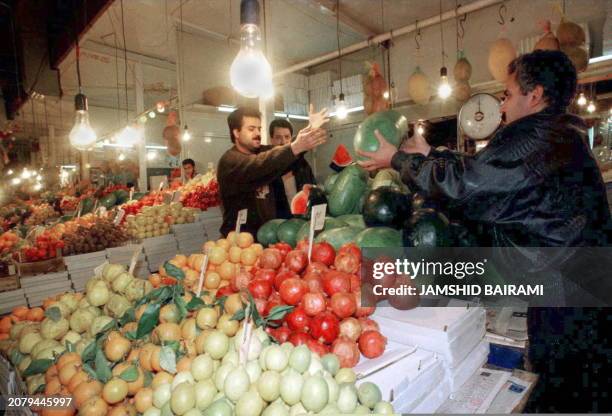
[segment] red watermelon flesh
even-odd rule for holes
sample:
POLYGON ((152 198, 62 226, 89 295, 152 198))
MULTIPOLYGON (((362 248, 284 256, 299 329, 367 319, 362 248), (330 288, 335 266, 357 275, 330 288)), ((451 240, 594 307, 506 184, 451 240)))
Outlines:
POLYGON ((290 210, 293 215, 305 215, 307 211, 309 197, 311 185, 304 185, 303 189, 295 195, 291 202, 290 210))
POLYGON ((329 167, 334 170, 339 172, 345 167, 354 162, 347 148, 343 144, 339 144, 335 152, 329 167))

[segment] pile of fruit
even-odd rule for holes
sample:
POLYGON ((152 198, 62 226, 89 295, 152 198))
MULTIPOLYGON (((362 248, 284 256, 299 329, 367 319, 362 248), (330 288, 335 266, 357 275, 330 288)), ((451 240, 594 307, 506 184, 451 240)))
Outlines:
POLYGON ((0 258, 3 258, 8 255, 16 249, 19 245, 21 241, 19 237, 16 233, 11 231, 7 231, 0 235, 0 258))
POLYGON ((62 251, 65 246, 65 242, 52 235, 47 229, 39 235, 35 237, 33 243, 26 243, 21 246, 20 250, 13 253, 13 257, 16 261, 27 262, 33 262, 47 260, 57 257, 57 253, 62 251))
POLYGON ((52 206, 47 203, 39 204, 32 205, 32 212, 30 216, 25 220, 25 224, 29 226, 36 225, 40 225, 46 223, 44 222, 51 218, 57 217, 58 213, 54 210, 52 206))
POLYGON ((63 212, 74 211, 76 210, 78 205, 81 199, 73 196, 65 195, 67 196, 63 196, 60 202, 60 208, 63 212))
POLYGON ((188 192, 181 195, 181 201, 185 206, 190 207, 197 208, 201 210, 206 210, 211 207, 215 207, 221 205, 218 183, 216 179, 212 179, 205 185, 197 185, 188 192))
POLYGON ((64 233, 62 239, 64 243, 63 250, 63 255, 65 256, 88 253, 102 250, 123 245, 128 240, 128 236, 124 227, 117 227, 112 221, 102 218, 98 218, 88 226, 78 225, 76 229, 68 228, 72 231, 64 233))
POLYGON ((175 224, 191 223, 195 221, 195 214, 197 210, 190 208, 186 208, 179 202, 173 202, 169 204, 150 206, 145 206, 139 214, 133 215, 128 215, 126 218, 127 229, 130 236, 140 239, 161 236, 169 233, 170 229, 170 225, 175 224))
MULTIPOLYGON (((341 359, 330 353, 320 355, 303 345, 295 346, 288 342, 277 345, 262 327, 282 319, 292 307, 274 306, 264 318, 258 315, 255 303, 240 294, 220 295, 221 290, 212 289, 198 298, 181 284, 152 289, 150 283, 127 274, 122 265, 106 264, 100 274, 88 282, 85 293, 68 293, 44 302, 45 310, 33 312, 16 310, 13 317, 0 321, 0 331, 5 334, 0 342, 0 350, 15 366, 20 377, 25 379, 28 394, 65 395, 73 398, 74 408, 61 410, 62 415, 80 414, 85 416, 139 414, 147 416, 172 415, 265 415, 393 413, 392 405, 382 400, 380 389, 372 383, 356 384, 356 375, 351 368, 342 368, 341 359)), ((186 274, 172 263, 165 263, 164 273, 179 282, 185 281, 186 274)), ((45 409, 35 409, 45 415, 58 414, 45 409)), ((244 239, 243 244, 249 240, 245 235, 228 239, 244 239)), ((227 281, 221 288, 231 286, 227 281)))
POLYGON ((18 225, 23 223, 31 213, 31 207, 23 203, 10 203, 0 208, 0 217, 4 219, 3 224, 3 228, 5 231, 18 225))
POLYGON ((39 322, 44 319, 44 313, 43 309, 39 307, 31 308, 31 309, 25 306, 18 306, 13 309, 10 315, 5 316, 0 319, 0 340, 5 340, 10 338, 10 333, 14 323, 20 322, 22 321, 39 322))

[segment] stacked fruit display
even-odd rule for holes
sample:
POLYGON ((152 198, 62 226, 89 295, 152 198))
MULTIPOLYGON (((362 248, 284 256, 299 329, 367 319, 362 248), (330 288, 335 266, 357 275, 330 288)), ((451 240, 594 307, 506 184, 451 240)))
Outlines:
POLYGON ((77 225, 79 222, 74 221, 75 229, 72 224, 66 228, 62 238, 64 243, 63 250, 64 256, 88 253, 102 250, 122 245, 128 240, 128 236, 124 227, 116 226, 110 219, 98 218, 88 226, 82 225, 77 225), (70 230, 70 232, 65 231, 70 230))
POLYGON ((181 201, 185 206, 190 207, 197 208, 201 210, 206 210, 209 208, 219 206, 221 203, 219 192, 218 182, 214 178, 205 185, 198 185, 194 187, 188 192, 182 194, 181 201))
POLYGON ((75 211, 81 199, 73 196, 65 195, 67 196, 63 196, 60 202, 60 209, 64 212, 75 211))
POLYGON ((132 237, 141 239, 146 238, 161 236, 169 233, 171 224, 178 224, 191 223, 195 221, 195 216, 196 210, 191 208, 185 208, 180 202, 171 202, 173 203, 153 206, 145 206, 139 214, 127 216, 126 221, 128 232, 132 237))
POLYGON ((11 231, 8 231, 1 234, 0 237, 0 258, 3 258, 8 255, 16 249, 19 245, 21 241, 19 237, 16 233, 11 231))
POLYGON ((22 245, 19 251, 13 252, 13 257, 16 261, 25 262, 33 262, 51 259, 57 257, 58 251, 61 252, 65 245, 64 241, 51 234, 47 229, 39 235, 35 237, 33 242, 22 245))
POLYGON ((30 216, 25 220, 25 224, 29 226, 36 225, 40 225, 45 223, 45 221, 58 216, 58 213, 54 210, 52 206, 47 203, 43 203, 41 204, 34 204, 31 208, 32 212, 30 216))

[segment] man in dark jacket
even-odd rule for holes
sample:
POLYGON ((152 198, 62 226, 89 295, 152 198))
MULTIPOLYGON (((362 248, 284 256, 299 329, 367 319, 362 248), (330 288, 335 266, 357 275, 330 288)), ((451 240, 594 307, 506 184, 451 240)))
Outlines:
POLYGON ((261 116, 258 110, 240 107, 228 116, 228 124, 231 140, 235 145, 223 154, 218 165, 217 176, 223 209, 223 223, 220 231, 222 235, 226 235, 234 229, 238 212, 243 209, 248 209, 247 223, 241 229, 254 234, 263 223, 276 217, 275 207, 269 184, 284 173, 303 153, 325 143, 327 134, 323 128, 307 128, 300 130, 292 143, 280 146, 261 145, 261 116))
MULTIPOLYGON (((271 185, 276 203, 276 218, 289 218, 292 216, 290 208, 291 201, 298 191, 299 193, 305 184, 316 184, 312 170, 309 164, 302 154, 280 178, 276 179, 271 185)), ((293 126, 287 119, 275 119, 270 123, 269 130, 270 143, 275 146, 290 144, 293 136, 293 126)))
MULTIPOLYGON (((399 152, 380 135, 381 149, 362 164, 367 170, 390 166, 401 172, 402 180, 430 196, 444 199, 468 219, 484 223, 491 230, 494 246, 511 247, 558 247, 571 252, 573 247, 610 246, 612 227, 603 179, 586 141, 586 126, 581 118, 565 113, 576 90, 576 70, 563 52, 539 50, 516 58, 510 65, 502 109, 507 125, 500 130, 485 148, 473 156, 431 149, 425 141, 416 139, 406 142, 399 152)), ((582 308, 529 308, 528 324, 529 338, 529 358, 540 379, 527 410, 542 412, 610 412, 609 384, 612 354, 609 337, 610 315, 606 309, 582 308)))

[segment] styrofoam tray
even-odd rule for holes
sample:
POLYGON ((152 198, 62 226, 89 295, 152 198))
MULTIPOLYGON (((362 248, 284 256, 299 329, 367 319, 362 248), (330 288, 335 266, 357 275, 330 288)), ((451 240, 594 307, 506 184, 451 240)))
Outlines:
POLYGON ((441 360, 436 360, 434 365, 427 368, 414 379, 403 390, 398 390, 394 396, 392 403, 396 409, 399 407, 417 407, 422 401, 426 399, 430 392, 438 388, 439 385, 445 381, 445 373, 444 366, 441 360))
POLYGON ((446 377, 449 381, 451 386, 451 393, 458 391, 463 384, 480 368, 487 362, 489 351, 489 343, 483 338, 476 347, 468 355, 460 364, 453 368, 445 364, 446 377))
POLYGON ((448 380, 444 380, 433 389, 430 392, 416 407, 410 405, 406 407, 402 403, 398 401, 398 404, 393 403, 395 412, 402 413, 413 413, 420 414, 433 413, 447 400, 450 395, 450 383, 448 380))

